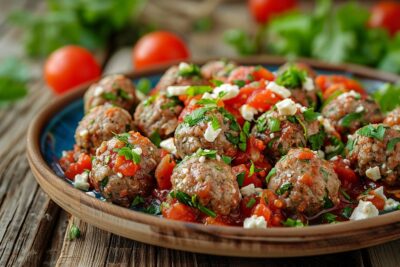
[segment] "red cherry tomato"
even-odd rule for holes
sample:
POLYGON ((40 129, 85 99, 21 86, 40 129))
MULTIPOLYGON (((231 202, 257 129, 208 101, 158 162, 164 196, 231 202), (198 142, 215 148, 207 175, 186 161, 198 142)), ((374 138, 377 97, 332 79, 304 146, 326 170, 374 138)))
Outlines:
POLYGON ((92 54, 84 48, 77 46, 71 46, 73 45, 63 47, 53 52, 46 61, 44 69, 44 78, 49 87, 51 87, 55 93, 60 94, 65 92, 79 85, 99 78, 101 74, 101 68, 92 54))
POLYGON ((81 174, 82 173, 86 170, 91 170, 92 167, 91 162, 91 158, 88 154, 82 153, 79 157, 78 161, 75 163, 71 163, 68 168, 65 172, 65 175, 68 179, 73 180, 77 174, 81 174))
POLYGON ((254 19, 259 23, 264 23, 268 22, 271 17, 289 10, 297 8, 297 0, 249 0, 248 5, 251 13, 254 19))
POLYGON ((136 69, 141 69, 155 65, 180 60, 185 60, 189 58, 190 54, 188 49, 186 45, 179 37, 172 33, 163 31, 159 31, 150 33, 144 36, 138 41, 133 50, 132 57, 132 62, 136 69))
POLYGON ((137 164, 136 164, 131 160, 126 159, 124 156, 117 156, 113 170, 118 173, 119 172, 121 173, 125 176, 134 176, 139 169, 141 167, 137 164))
POLYGON ((376 4, 372 7, 371 14, 370 18, 368 23, 370 27, 377 28, 386 28, 389 33, 392 36, 400 30, 400 3, 396 1, 381 1, 376 4))
POLYGON ((196 214, 192 208, 183 204, 177 202, 173 204, 172 204, 168 207, 162 209, 162 213, 163 217, 168 219, 182 221, 191 222, 195 222, 197 217, 196 214))
POLYGON ((172 187, 171 180, 171 176, 174 168, 176 164, 174 160, 170 154, 164 156, 157 167, 155 171, 155 177, 157 181, 158 187, 158 188, 162 190, 165 189, 169 189, 172 187))

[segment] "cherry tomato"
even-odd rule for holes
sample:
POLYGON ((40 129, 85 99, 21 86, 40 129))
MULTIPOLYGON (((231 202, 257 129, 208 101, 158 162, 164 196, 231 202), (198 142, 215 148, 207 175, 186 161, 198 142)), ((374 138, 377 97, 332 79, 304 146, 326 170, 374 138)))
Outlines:
POLYGON ((253 17, 257 22, 262 24, 268 22, 270 18, 274 15, 276 15, 295 8, 297 7, 297 0, 249 0, 248 5, 251 13, 253 17))
POLYGON ((395 35, 400 29, 400 3, 396 1, 380 1, 372 7, 371 14, 368 24, 370 27, 377 28, 384 28, 388 31, 391 36, 395 35))
POLYGON ((191 222, 195 222, 197 217, 196 214, 192 208, 183 204, 177 202, 173 204, 172 204, 168 207, 166 207, 162 209, 162 213, 163 217, 168 219, 182 221, 191 222))
POLYGON ((77 46, 71 46, 73 45, 63 47, 53 52, 46 61, 44 68, 44 78, 47 84, 55 93, 60 94, 65 92, 79 85, 96 79, 101 76, 101 68, 92 54, 84 48, 77 46))
POLYGON ((132 60, 133 64, 136 69, 141 69, 159 64, 166 63, 179 60, 187 60, 190 56, 189 50, 186 45, 179 37, 172 33, 163 31, 156 31, 148 34, 144 36, 138 41, 133 50, 132 56, 132 60))
POLYGON ((171 180, 171 176, 174 168, 176 164, 174 160, 170 154, 164 156, 158 165, 155 171, 155 177, 157 181, 158 187, 158 188, 162 190, 165 189, 169 189, 172 187, 171 180))
POLYGON ((88 154, 82 153, 79 157, 77 162, 75 163, 71 163, 66 171, 65 170, 65 175, 68 179, 73 180, 77 174, 81 174, 82 173, 86 170, 91 170, 92 167, 91 162, 91 158, 88 154))

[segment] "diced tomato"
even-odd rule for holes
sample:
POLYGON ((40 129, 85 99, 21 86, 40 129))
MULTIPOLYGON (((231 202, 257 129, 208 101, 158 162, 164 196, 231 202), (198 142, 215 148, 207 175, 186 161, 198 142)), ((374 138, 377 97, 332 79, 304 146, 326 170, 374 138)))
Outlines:
POLYGON ((168 207, 163 207, 162 212, 163 217, 168 219, 182 221, 191 222, 195 222, 197 217, 197 215, 194 210, 190 207, 178 202, 172 204, 168 207))
POLYGON ((339 156, 338 159, 334 161, 333 162, 333 166, 334 170, 338 176, 341 181, 343 186, 347 187, 347 186, 358 182, 359 181, 359 177, 357 175, 348 165, 344 163, 343 159, 339 156))
POLYGON ((113 168, 116 173, 120 173, 125 176, 134 176, 136 173, 140 168, 141 167, 137 164, 136 164, 131 160, 126 159, 124 156, 117 156, 116 159, 115 163, 113 168))
POLYGON ((71 163, 74 163, 75 159, 74 158, 74 151, 70 150, 72 151, 68 151, 64 153, 66 154, 59 160, 60 167, 61 166, 64 171, 68 169, 71 163))
POLYGON ((82 173, 86 170, 91 170, 92 166, 91 162, 91 158, 88 154, 82 153, 79 157, 77 162, 75 163, 71 163, 69 167, 65 172, 65 175, 68 179, 73 180, 77 174, 81 174, 82 173))
POLYGON ((255 87, 250 85, 246 85, 240 89, 239 93, 236 97, 225 101, 225 105, 228 106, 235 107, 233 108, 239 109, 242 105, 246 104, 247 101, 249 97, 252 93, 258 89, 258 88, 255 87))
POLYGON ((335 84, 340 84, 348 91, 354 90, 362 95, 367 95, 366 91, 363 88, 358 82, 345 76, 339 75, 319 75, 315 80, 315 82, 322 91, 323 93, 330 87, 335 84))
POLYGON ((172 187, 171 180, 171 176, 176 163, 173 158, 170 154, 168 154, 162 158, 155 171, 155 176, 158 186, 158 188, 162 190, 165 189, 169 189, 172 187))
POLYGON ((259 177, 258 178, 256 174, 254 174, 250 176, 246 175, 244 180, 243 182, 243 186, 246 186, 250 184, 254 184, 255 187, 262 187, 262 181, 259 177))
POLYGON ((297 154, 297 158, 301 160, 311 160, 315 155, 312 151, 308 149, 305 149, 301 151, 297 154))
POLYGON ((225 105, 225 107, 224 107, 228 112, 232 114, 240 125, 243 126, 243 125, 245 121, 241 114, 239 110, 231 105, 225 105))
POLYGON ((263 67, 256 67, 252 75, 255 81, 264 80, 273 81, 275 78, 273 74, 265 68, 263 67))
POLYGON ((241 215, 242 213, 243 217, 250 217, 254 208, 259 202, 259 198, 255 196, 247 196, 242 198, 240 205, 241 215), (255 203, 249 203, 250 201, 255 203))
POLYGON ((277 214, 273 214, 271 220, 270 224, 272 225, 270 226, 280 226, 282 225, 282 221, 284 221, 284 218, 282 214, 278 213, 277 214))
POLYGON ((217 218, 210 217, 206 217, 204 221, 204 224, 208 225, 212 225, 227 226, 230 224, 224 220, 225 219, 220 216, 215 217, 217 218))
POLYGON ((260 140, 254 137, 255 136, 250 136, 247 141, 247 145, 246 154, 249 158, 251 160, 256 164, 261 164, 266 162, 265 159, 263 152, 265 148, 265 143, 260 140))
POLYGON ((313 182, 313 178, 310 174, 306 173, 304 174, 303 174, 299 181, 304 184, 310 186, 312 186, 313 182))
POLYGON ((241 80, 246 82, 244 83, 249 83, 254 81, 267 80, 271 81, 274 80, 274 75, 266 69, 260 66, 255 67, 253 66, 240 66, 233 70, 230 74, 228 78, 229 83, 230 82, 234 82, 237 80, 241 80))
POLYGON ((382 196, 376 195, 374 191, 371 191, 370 194, 375 196, 371 199, 367 199, 372 202, 378 210, 383 210, 385 205, 385 200, 381 197, 382 196))
POLYGON ((267 222, 270 222, 271 216, 271 210, 267 207, 269 206, 260 203, 256 206, 255 207, 252 213, 254 215, 259 216, 263 216, 267 222))
POLYGON ((269 90, 264 88, 265 89, 260 89, 253 92, 249 97, 247 101, 247 104, 258 110, 264 112, 268 110, 275 104, 281 100, 283 99, 276 94, 269 90))
POLYGON ((264 190, 263 191, 261 195, 260 202, 260 203, 271 207, 273 208, 277 208, 273 205, 271 204, 275 203, 273 202, 279 198, 277 196, 272 190, 266 189, 264 190))

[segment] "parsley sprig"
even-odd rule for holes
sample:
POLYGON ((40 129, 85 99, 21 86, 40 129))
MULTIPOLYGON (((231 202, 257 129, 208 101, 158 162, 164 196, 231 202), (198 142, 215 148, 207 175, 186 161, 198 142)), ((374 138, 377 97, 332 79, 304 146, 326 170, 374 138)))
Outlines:
POLYGON ((196 194, 191 196, 181 191, 170 191, 170 196, 177 199, 180 203, 187 205, 187 206, 195 208, 199 210, 203 213, 211 217, 215 218, 217 215, 215 212, 207 208, 201 204, 200 203, 198 198, 196 194))
POLYGON ((128 160, 132 160, 134 164, 139 164, 141 160, 141 156, 136 152, 134 151, 135 147, 130 143, 129 142, 130 133, 124 133, 122 134, 118 134, 114 136, 117 138, 117 139, 125 144, 125 146, 121 148, 117 148, 113 150, 119 154, 117 155, 123 156, 128 160))

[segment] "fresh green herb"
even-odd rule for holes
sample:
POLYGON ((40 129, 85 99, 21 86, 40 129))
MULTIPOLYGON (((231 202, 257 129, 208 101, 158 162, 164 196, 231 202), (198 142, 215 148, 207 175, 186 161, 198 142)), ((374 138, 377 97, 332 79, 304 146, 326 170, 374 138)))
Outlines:
POLYGON ((327 209, 332 208, 334 205, 331 199, 326 195, 324 198, 324 208, 327 209))
POLYGON ((186 93, 187 95, 192 97, 198 95, 203 94, 207 92, 212 92, 213 90, 214 89, 210 86, 206 86, 200 85, 202 86, 191 86, 186 89, 186 93))
POLYGON ((156 131, 152 133, 149 137, 149 138, 153 144, 157 146, 158 147, 160 147, 160 144, 162 140, 160 134, 159 135, 158 131, 156 131))
POLYGON ((346 150, 349 152, 347 153, 351 153, 353 151, 356 140, 352 138, 349 138, 347 143, 346 146, 346 150))
POLYGON ((132 96, 130 95, 124 90, 120 88, 118 88, 117 93, 117 95, 121 97, 123 99, 128 100, 132 99, 132 96))
POLYGON ((145 78, 141 78, 137 83, 136 86, 136 90, 137 90, 145 95, 147 95, 150 91, 152 87, 151 81, 149 79, 145 78))
POLYGON ((331 143, 331 146, 335 147, 334 148, 332 151, 325 151, 326 153, 326 157, 328 160, 334 157, 334 156, 341 155, 343 154, 345 146, 341 140, 335 137, 332 137, 329 139, 331 143))
POLYGON ((183 102, 179 100, 180 99, 176 96, 173 96, 168 98, 169 101, 166 103, 162 105, 161 104, 161 109, 163 110, 176 107, 177 106, 183 106, 183 102))
POLYGON ((329 213, 324 213, 322 217, 324 218, 322 219, 328 223, 335 223, 336 221, 337 216, 333 214, 328 212, 329 213))
POLYGON ((347 207, 343 208, 341 215, 345 218, 349 219, 352 213, 352 209, 353 210, 350 206, 345 206, 347 207))
POLYGON ((193 77, 198 76, 196 77, 201 77, 201 72, 200 67, 194 64, 188 64, 188 65, 182 68, 180 66, 179 72, 178 70, 178 75, 184 77, 193 77))
POLYGON ((259 117, 256 122, 257 131, 261 133, 262 132, 266 131, 267 127, 267 117, 264 115, 263 115, 259 117))
POLYGON ((199 210, 205 214, 209 216, 214 218, 217 216, 216 213, 200 204, 197 195, 194 195, 190 197, 189 195, 181 191, 171 191, 171 194, 170 192, 171 197, 175 198, 181 203, 191 207, 195 208, 199 210))
POLYGON ((280 129, 280 124, 281 124, 280 120, 276 118, 270 117, 268 120, 268 126, 269 130, 273 133, 274 132, 276 132, 280 131, 281 127, 280 129))
POLYGON ((308 138, 308 129, 305 123, 300 117, 296 115, 295 118, 298 123, 302 126, 304 134, 306 141, 308 138))
POLYGON ((237 175, 237 181, 240 188, 243 184, 245 177, 245 172, 242 172, 237 175))
POLYGON ((135 207, 141 204, 145 203, 145 201, 143 197, 139 195, 137 195, 134 199, 131 204, 131 207, 135 207))
POLYGON ((117 97, 114 93, 110 92, 105 92, 100 96, 106 100, 113 101, 117 100, 117 97))
POLYGON ((156 94, 150 96, 145 100, 144 100, 143 104, 144 106, 148 106, 152 104, 156 100, 158 95, 156 94))
POLYGON ((204 108, 198 108, 188 115, 184 117, 184 122, 187 123, 189 127, 191 127, 197 124, 205 119, 205 113, 211 109, 207 108, 203 107, 204 108))
POLYGON ((213 130, 217 130, 220 129, 220 125, 218 119, 214 116, 213 118, 212 116, 211 125, 213 129, 213 130))
POLYGON ((286 118, 289 122, 293 123, 297 123, 298 121, 296 117, 297 116, 291 115, 290 116, 286 116, 286 118))
POLYGON ((250 129, 250 122, 246 121, 243 126, 242 130, 239 135, 239 147, 242 151, 246 151, 247 147, 247 139, 249 135, 250 129))
POLYGON ((386 127, 382 125, 378 125, 377 127, 373 125, 367 125, 357 131, 357 132, 359 135, 377 139, 381 141, 384 139, 385 131, 386 131, 386 127))
POLYGON ((27 68, 21 62, 14 58, 6 58, 0 65, 0 104, 11 101, 14 101, 24 97, 28 92, 26 84, 29 78, 27 68))
POLYGON ((282 222, 282 226, 283 225, 287 227, 303 227, 305 226, 299 219, 295 220, 291 218, 287 218, 287 220, 282 222))
MULTIPOLYGON (((386 83, 378 90, 373 94, 373 97, 380 107, 383 112, 387 112, 392 110, 399 106, 400 106, 400 83, 396 84, 392 84, 386 83)), ((398 37, 399 41, 399 45, 400 43, 400 37, 398 37)), ((399 61, 399 67, 400 65, 400 59, 399 61)), ((396 73, 400 73, 400 70, 396 73)))
POLYGON ((338 91, 333 92, 328 98, 323 101, 322 109, 327 105, 333 100, 337 98, 340 95, 344 93, 340 90, 336 90, 338 91))
POLYGON ((276 167, 272 168, 268 174, 265 179, 266 180, 266 184, 268 184, 271 177, 275 175, 276 173, 276 168, 274 168, 276 167))
POLYGON ((322 147, 323 146, 326 135, 324 131, 320 130, 318 133, 308 137, 308 140, 311 145, 311 149, 315 151, 320 150, 322 147))
POLYGON ((218 87, 222 85, 223 83, 224 85, 224 82, 220 80, 213 79, 212 81, 211 79, 211 83, 216 87, 218 87))
POLYGON ((69 240, 71 241, 76 239, 80 237, 81 235, 80 229, 73 223, 70 228, 69 233, 69 240))
POLYGON ((105 177, 105 179, 104 177, 102 181, 101 179, 100 185, 103 190, 107 185, 109 180, 109 177, 105 177))
POLYGON ((349 195, 346 191, 343 190, 345 189, 340 189, 341 194, 343 195, 346 200, 351 201, 351 197, 349 195))
POLYGON ((362 112, 353 112, 355 113, 350 113, 344 116, 340 121, 340 125, 347 128, 350 127, 352 122, 360 120, 362 118, 363 114, 362 112))
POLYGON ((317 120, 317 119, 321 114, 319 113, 314 111, 314 108, 309 108, 303 112, 303 115, 306 122, 312 122, 316 120, 317 120))
POLYGON ((234 80, 233 83, 239 87, 241 88, 242 87, 246 85, 246 82, 243 80, 234 80))
POLYGON ((252 198, 247 202, 246 206, 247 208, 251 208, 255 205, 256 201, 256 199, 252 198))
POLYGON ((235 136, 231 133, 230 132, 226 132, 225 135, 225 136, 230 143, 237 145, 239 144, 239 136, 235 136))
POLYGON ((140 155, 134 151, 132 147, 130 146, 128 147, 126 146, 121 148, 115 149, 115 152, 119 153, 117 154, 124 157, 125 157, 126 160, 131 160, 133 163, 138 164, 140 163, 141 159, 140 155))
POLYGON ((249 176, 251 176, 255 173, 255 169, 256 169, 253 161, 251 161, 251 165, 249 171, 249 176))
POLYGON ((152 201, 151 203, 142 209, 139 210, 141 211, 148 214, 153 215, 159 215, 161 214, 160 205, 156 201, 152 201))
POLYGON ((287 182, 283 184, 276 190, 276 192, 278 195, 282 195, 286 193, 287 192, 291 192, 289 191, 293 188, 293 184, 289 182, 287 182))
POLYGON ((216 150, 212 150, 204 149, 204 150, 200 148, 199 148, 196 153, 199 157, 203 156, 207 158, 214 159, 216 159, 217 153, 217 151, 216 150))
POLYGON ((387 150, 388 152, 392 152, 396 146, 396 144, 400 142, 400 138, 394 138, 390 140, 387 145, 387 150))
POLYGON ((229 165, 231 164, 232 160, 232 158, 228 156, 222 155, 221 157, 224 162, 229 165))
POLYGON ((284 86, 284 87, 293 89, 298 88, 302 88, 302 84, 306 81, 307 74, 305 71, 300 69, 293 65, 291 65, 282 73, 278 75, 275 82, 279 85, 284 86))

